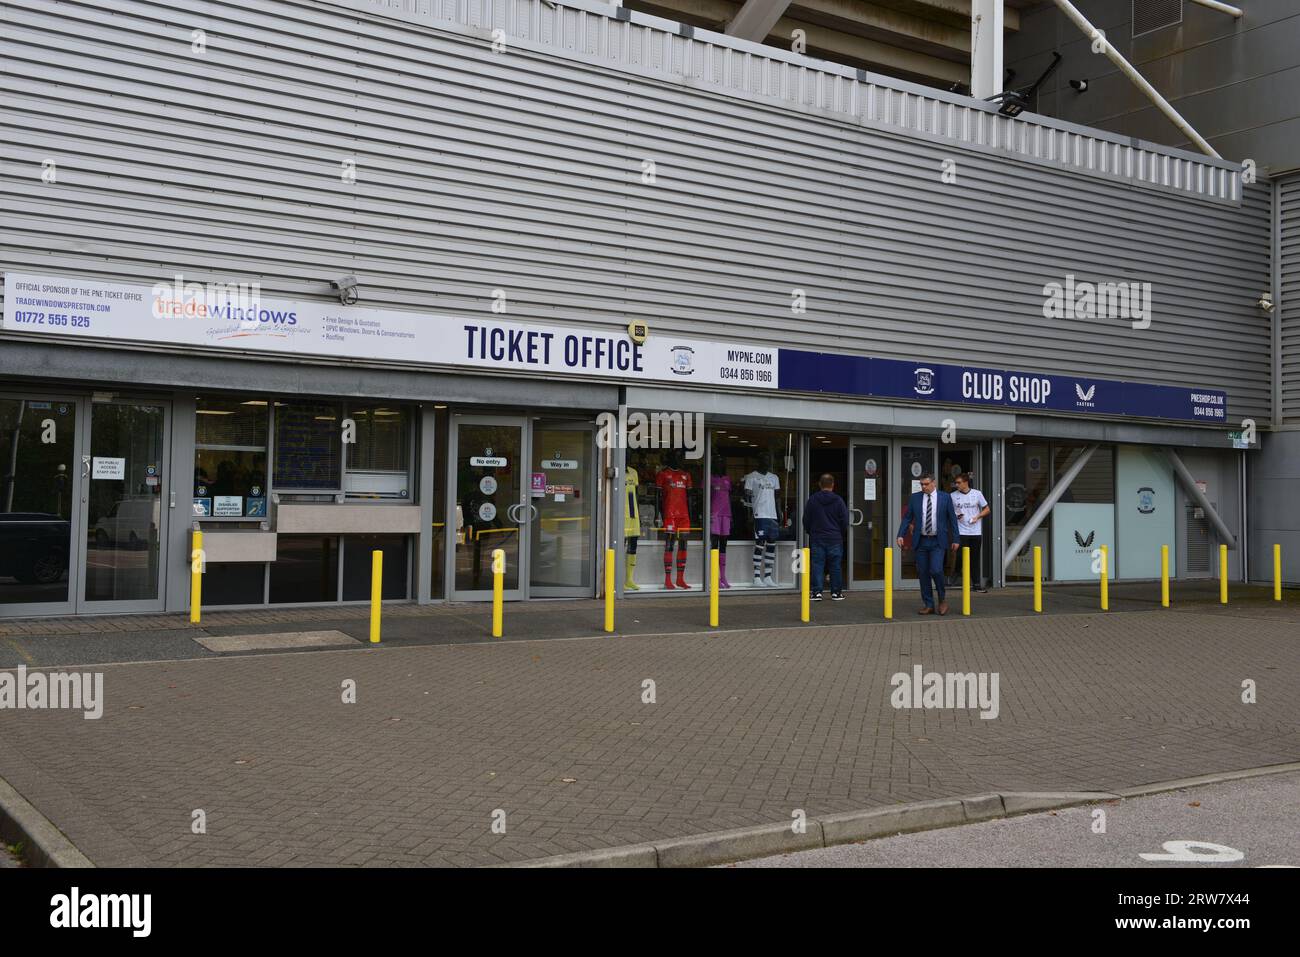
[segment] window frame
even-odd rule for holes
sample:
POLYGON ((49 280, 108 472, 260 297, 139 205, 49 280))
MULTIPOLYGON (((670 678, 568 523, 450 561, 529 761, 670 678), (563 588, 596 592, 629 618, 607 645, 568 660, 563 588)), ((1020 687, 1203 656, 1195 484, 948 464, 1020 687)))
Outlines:
POLYGON ((209 515, 201 516, 193 513, 193 503, 203 497, 194 495, 194 481, 190 482, 190 511, 188 521, 194 523, 261 523, 269 521, 274 489, 272 472, 273 462, 271 448, 274 426, 273 415, 274 399, 259 394, 244 398, 236 394, 209 393, 195 396, 195 431, 193 464, 197 464, 197 456, 200 451, 218 451, 263 452, 266 456, 264 496, 259 496, 266 500, 266 513, 262 516, 223 516, 209 515), (211 401, 215 399, 225 399, 235 402, 264 401, 267 418, 267 438, 264 446, 251 446, 201 443, 198 438, 198 418, 202 413, 198 407, 205 400, 211 401))

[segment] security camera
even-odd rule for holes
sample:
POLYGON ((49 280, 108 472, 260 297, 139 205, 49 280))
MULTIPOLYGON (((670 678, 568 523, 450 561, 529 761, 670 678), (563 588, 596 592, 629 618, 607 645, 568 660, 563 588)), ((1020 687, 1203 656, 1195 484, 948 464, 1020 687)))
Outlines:
POLYGON ((348 275, 339 279, 330 281, 330 286, 338 296, 340 303, 347 305, 355 304, 359 299, 359 284, 355 275, 348 275))
POLYGON ((1274 303, 1271 293, 1265 292, 1260 298, 1257 303, 1260 309, 1267 313, 1272 313, 1274 309, 1274 303))
POLYGON ((1088 79, 1069 79, 1069 85, 1078 92, 1084 92, 1088 89, 1089 83, 1088 79))

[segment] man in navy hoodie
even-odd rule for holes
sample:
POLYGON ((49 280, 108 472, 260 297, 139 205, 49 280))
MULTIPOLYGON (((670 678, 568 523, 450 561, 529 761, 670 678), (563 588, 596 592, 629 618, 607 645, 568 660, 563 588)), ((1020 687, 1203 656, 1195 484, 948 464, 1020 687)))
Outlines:
POLYGON ((848 510, 844 500, 834 491, 834 477, 824 473, 819 480, 819 490, 813 493, 805 505, 803 517, 803 525, 809 539, 811 550, 811 600, 822 601, 822 589, 828 565, 831 579, 832 600, 843 600, 842 587, 842 562, 849 521, 848 510))

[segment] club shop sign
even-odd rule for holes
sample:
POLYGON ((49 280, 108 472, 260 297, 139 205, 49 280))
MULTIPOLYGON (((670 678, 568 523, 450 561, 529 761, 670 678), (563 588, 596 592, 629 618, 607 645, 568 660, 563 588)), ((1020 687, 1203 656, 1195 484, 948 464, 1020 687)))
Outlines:
POLYGON ((783 390, 832 393, 936 403, 944 406, 971 405, 1030 411, 1124 416, 1215 424, 1227 421, 1227 393, 1198 386, 1181 387, 1102 379, 1080 375, 1070 376, 782 349, 780 356, 779 386, 783 390))
POLYGON ((5 273, 4 328, 70 338, 165 344, 304 356, 428 363, 481 369, 775 389, 778 381, 778 349, 662 335, 639 344, 628 333, 467 318, 317 302, 288 302, 262 298, 257 287, 164 283, 149 287, 115 284, 83 279, 5 273))

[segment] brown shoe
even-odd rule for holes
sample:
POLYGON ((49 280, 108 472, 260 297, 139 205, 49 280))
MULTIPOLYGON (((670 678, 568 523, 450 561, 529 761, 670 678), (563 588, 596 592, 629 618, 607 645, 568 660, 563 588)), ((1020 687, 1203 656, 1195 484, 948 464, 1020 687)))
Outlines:
POLYGON ((921 615, 925 615, 934 614, 934 609, 927 606, 919 609, 917 613, 921 615))
POLYGON ((940 601, 938 605, 938 615, 946 615, 949 610, 949 604, 945 601, 940 601))

